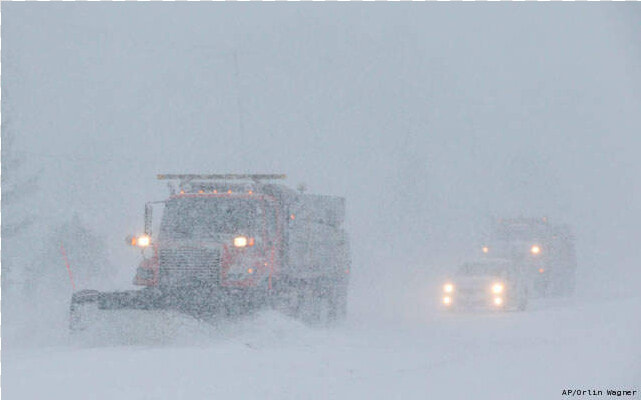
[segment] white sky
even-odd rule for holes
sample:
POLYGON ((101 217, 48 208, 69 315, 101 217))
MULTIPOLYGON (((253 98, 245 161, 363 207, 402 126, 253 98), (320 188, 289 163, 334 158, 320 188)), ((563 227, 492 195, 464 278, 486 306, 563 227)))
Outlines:
POLYGON ((492 216, 548 216, 550 220, 573 224, 577 234, 581 278, 586 286, 608 282, 613 293, 640 280, 638 266, 641 217, 640 164, 641 80, 641 7, 635 4, 261 4, 2 3, 2 107, 19 136, 17 145, 31 170, 41 171, 41 188, 32 202, 48 223, 76 212, 108 240, 117 267, 131 272, 136 258, 124 245, 123 237, 142 228, 143 202, 165 197, 165 185, 155 180, 155 173, 190 172, 241 172, 288 173, 292 185, 305 181, 312 192, 346 195, 356 271, 404 271, 456 252, 456 257, 470 255, 492 216))

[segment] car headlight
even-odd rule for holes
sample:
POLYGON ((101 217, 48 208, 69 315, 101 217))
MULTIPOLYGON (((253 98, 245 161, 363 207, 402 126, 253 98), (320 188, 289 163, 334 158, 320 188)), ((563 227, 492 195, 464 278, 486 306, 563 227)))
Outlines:
POLYGON ((443 299, 443 304, 446 305, 450 305, 452 301, 451 297, 447 296, 444 296, 443 299))
POLYGON ((496 294, 499 294, 503 292, 504 287, 502 283, 495 283, 492 287, 492 292, 496 294))
POLYGON ((453 284, 449 283, 448 283, 443 286, 443 291, 446 293, 452 293, 454 289, 454 288, 453 284))
POLYGON ((494 305, 499 306, 501 306, 503 302, 503 299, 500 297, 495 297, 493 301, 494 305))
POLYGON ((536 245, 532 245, 530 250, 531 254, 536 255, 540 254, 541 250, 540 246, 536 245))

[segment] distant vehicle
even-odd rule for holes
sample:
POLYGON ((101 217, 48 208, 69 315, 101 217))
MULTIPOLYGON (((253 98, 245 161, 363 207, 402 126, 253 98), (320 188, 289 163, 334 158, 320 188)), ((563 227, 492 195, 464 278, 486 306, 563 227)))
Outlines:
POLYGON ((73 294, 70 309, 70 326, 72 330, 83 329, 96 311, 108 309, 174 309, 199 317, 227 314, 235 314, 270 305, 304 320, 326 322, 343 318, 346 312, 350 266, 349 241, 343 226, 346 202, 341 197, 307 194, 271 181, 285 179, 285 175, 158 175, 161 180, 177 181, 178 189, 170 182, 171 195, 167 200, 145 204, 144 234, 127 238, 128 244, 140 248, 143 256, 133 282, 144 289, 115 292, 81 291, 73 294), (165 207, 157 236, 152 235, 152 205, 159 203, 165 207))
POLYGON ((528 302, 528 292, 527 283, 520 267, 510 260, 497 259, 493 261, 489 259, 466 263, 459 267, 454 276, 443 285, 443 291, 442 302, 444 307, 448 309, 464 310, 477 309, 504 310, 525 310, 528 302))
POLYGON ((482 252, 488 257, 497 257, 509 259, 516 263, 520 264, 528 280, 529 287, 533 294, 540 297, 571 295, 575 289, 577 261, 575 252, 574 237, 568 225, 557 225, 548 223, 547 218, 517 218, 515 219, 500 219, 494 226, 487 244, 482 247, 482 252))

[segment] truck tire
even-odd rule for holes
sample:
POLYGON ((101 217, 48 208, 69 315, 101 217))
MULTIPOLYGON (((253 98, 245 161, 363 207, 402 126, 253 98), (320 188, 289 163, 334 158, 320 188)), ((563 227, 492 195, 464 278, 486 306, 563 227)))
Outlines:
POLYGON ((330 325, 345 318, 347 309, 347 282, 324 278, 318 278, 311 280, 290 281, 276 287, 273 303, 273 308, 311 325, 330 325))
POLYGON ((316 286, 316 307, 315 322, 322 325, 327 326, 332 325, 344 319, 346 315, 347 303, 347 287, 342 280, 330 279, 321 279, 316 286))
POLYGON ((311 325, 328 325, 332 318, 332 309, 331 298, 327 292, 327 287, 321 279, 300 282, 297 286, 295 308, 294 313, 295 317, 304 322, 311 325))
POLYGON ((270 297, 270 302, 273 309, 293 318, 299 318, 299 312, 301 301, 301 297, 299 285, 296 284, 292 281, 286 280, 274 282, 272 293, 270 297))

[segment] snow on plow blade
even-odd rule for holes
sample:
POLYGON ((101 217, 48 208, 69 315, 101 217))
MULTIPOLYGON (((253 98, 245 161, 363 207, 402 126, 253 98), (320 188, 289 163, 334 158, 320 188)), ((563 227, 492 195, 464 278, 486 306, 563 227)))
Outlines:
POLYGON ((85 290, 74 293, 71 301, 69 327, 75 343, 92 346, 117 345, 141 345, 171 343, 189 338, 189 340, 204 339, 210 335, 214 325, 203 324, 203 318, 194 311, 169 302, 152 291, 143 289, 117 292, 101 292, 94 290, 85 290))
POLYGON ((166 311, 174 315, 180 315, 188 319, 210 319, 222 313, 229 315, 238 314, 251 307, 240 297, 231 296, 215 288, 203 285, 178 289, 170 293, 164 293, 151 289, 146 289, 111 292, 101 292, 94 290, 85 290, 74 293, 71 300, 70 311, 69 327, 72 332, 87 330, 96 324, 102 326, 103 330, 113 328, 104 326, 106 320, 127 325, 140 325, 147 315, 162 313, 166 311), (136 315, 135 319, 127 320, 124 315, 136 315))
POLYGON ((72 296, 70 308, 70 323, 69 328, 73 331, 85 330, 98 318, 99 310, 138 309, 151 309, 157 307, 154 297, 144 290, 137 290, 118 292, 101 292, 94 290, 85 290, 74 293, 72 296))

